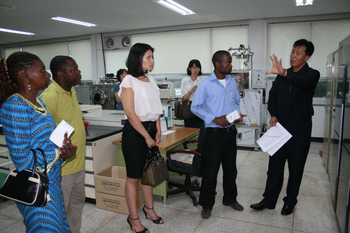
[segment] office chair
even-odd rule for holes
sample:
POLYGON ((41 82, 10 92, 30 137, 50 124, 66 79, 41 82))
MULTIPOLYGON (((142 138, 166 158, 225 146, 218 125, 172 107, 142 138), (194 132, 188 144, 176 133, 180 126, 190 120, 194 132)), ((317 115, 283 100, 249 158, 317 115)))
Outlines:
POLYGON ((171 190, 174 186, 179 188, 177 189, 168 191, 167 194, 170 195, 177 194, 182 192, 186 192, 186 195, 190 196, 193 202, 194 206, 197 206, 199 203, 194 195, 193 191, 200 191, 200 184, 197 179, 191 181, 191 175, 200 176, 201 153, 194 150, 188 149, 187 144, 199 142, 196 138, 194 140, 190 140, 183 143, 185 149, 178 149, 172 150, 167 152, 167 158, 168 170, 178 173, 181 175, 185 175, 185 179, 184 184, 175 183, 171 181, 168 181, 168 186, 171 190))

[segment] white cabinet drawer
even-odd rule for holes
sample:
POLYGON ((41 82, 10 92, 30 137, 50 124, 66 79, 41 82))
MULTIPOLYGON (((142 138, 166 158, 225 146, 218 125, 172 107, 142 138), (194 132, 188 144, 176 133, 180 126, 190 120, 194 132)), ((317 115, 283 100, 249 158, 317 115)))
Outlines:
POLYGON ((94 185, 94 174, 85 173, 85 184, 94 185))
POLYGON ((85 186, 85 197, 93 199, 96 199, 95 190, 95 188, 85 186))
POLYGON ((85 169, 86 171, 90 171, 93 172, 94 171, 93 168, 93 160, 90 160, 86 159, 85 162, 85 169))
POLYGON ((86 145, 86 157, 92 158, 92 146, 86 145))

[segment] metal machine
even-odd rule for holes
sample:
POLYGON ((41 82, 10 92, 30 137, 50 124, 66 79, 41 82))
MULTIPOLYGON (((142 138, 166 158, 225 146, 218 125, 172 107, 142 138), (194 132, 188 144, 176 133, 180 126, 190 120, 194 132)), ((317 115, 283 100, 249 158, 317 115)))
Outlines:
POLYGON ((162 81, 157 81, 157 83, 160 93, 160 98, 163 99, 174 99, 175 97, 174 82, 165 80, 160 80, 162 81))
POLYGON ((175 118, 173 109, 175 109, 175 100, 176 96, 175 94, 174 83, 173 81, 163 80, 158 80, 157 83, 159 89, 161 101, 164 109, 168 109, 167 105, 168 107, 169 105, 170 112, 166 111, 165 116, 168 119, 170 119, 168 126, 171 125, 172 127, 173 123, 173 119, 175 118))
POLYGON ((264 89, 252 89, 255 88, 262 88, 267 86, 262 84, 265 80, 259 80, 264 78, 260 73, 253 70, 252 57, 254 53, 251 51, 250 47, 246 48, 242 43, 238 48, 229 48, 228 51, 233 51, 232 56, 232 63, 233 67, 230 76, 236 80, 241 99, 240 106, 241 113, 247 115, 241 124, 237 124, 237 145, 240 146, 258 148, 257 139, 259 139, 265 125, 266 119, 266 110, 264 102, 264 89), (252 79, 252 73, 259 76, 257 81, 252 79), (255 85, 256 82, 260 85, 255 85))
POLYGON ((266 117, 266 110, 265 106, 263 102, 263 89, 249 89, 245 91, 245 95, 241 98, 240 105, 240 109, 242 114, 246 114, 248 116, 243 118, 242 124, 238 124, 237 127, 238 134, 237 135, 237 142, 238 146, 251 147, 257 148, 258 144, 255 142, 259 139, 265 125, 266 117))
POLYGON ((89 85, 83 85, 79 86, 75 86, 73 87, 75 90, 77 95, 78 103, 81 104, 90 104, 90 90, 89 85))
POLYGON ((114 93, 114 88, 115 84, 94 84, 89 86, 90 94, 90 104, 97 105, 101 105, 103 110, 104 109, 116 110, 116 105, 114 93))

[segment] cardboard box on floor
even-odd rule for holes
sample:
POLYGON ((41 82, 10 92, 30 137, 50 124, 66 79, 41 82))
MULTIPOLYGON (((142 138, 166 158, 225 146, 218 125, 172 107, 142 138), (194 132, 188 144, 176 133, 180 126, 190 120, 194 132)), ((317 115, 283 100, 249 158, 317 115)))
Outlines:
MULTIPOLYGON (((94 179, 95 187, 96 192, 121 196, 125 196, 125 192, 126 172, 126 167, 112 166, 99 173, 94 175, 94 179)), ((139 182, 138 189, 138 190, 141 189, 141 185, 139 182)))
MULTIPOLYGON (((98 208, 125 214, 129 214, 125 198, 126 167, 111 166, 111 167, 99 173, 94 176, 95 185, 96 203, 96 207, 98 208)), ((143 195, 140 182, 138 186, 137 199, 137 208, 144 204, 144 200, 143 195)))
MULTIPOLYGON (((128 215, 129 213, 126 202, 125 197, 124 197, 96 192, 96 207, 98 208, 107 210, 128 215)), ((144 204, 144 200, 143 196, 142 189, 139 189, 137 195, 137 208, 140 206, 144 204)))

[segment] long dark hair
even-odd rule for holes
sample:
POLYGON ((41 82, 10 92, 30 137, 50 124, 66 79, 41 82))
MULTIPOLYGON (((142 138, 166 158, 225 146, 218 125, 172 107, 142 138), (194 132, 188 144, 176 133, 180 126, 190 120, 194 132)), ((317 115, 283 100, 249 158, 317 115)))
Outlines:
POLYGON ((154 48, 147 44, 141 43, 136 43, 131 47, 126 63, 126 65, 128 69, 128 74, 130 74, 135 77, 143 76, 148 71, 144 72, 142 66, 142 61, 145 54, 148 50, 152 50, 152 54, 154 52, 154 48))
POLYGON ((198 76, 202 75, 202 71, 201 71, 202 69, 200 61, 196 59, 192 59, 189 63, 187 70, 187 75, 191 75, 192 74, 190 70, 189 69, 193 67, 194 64, 195 66, 200 68, 200 73, 199 71, 198 76))
POLYGON ((28 69, 32 66, 35 61, 40 60, 39 56, 26 52, 15 52, 10 55, 7 59, 5 58, 1 59, 0 64, 0 108, 7 98, 13 94, 18 92, 18 73, 23 69, 28 69))

